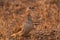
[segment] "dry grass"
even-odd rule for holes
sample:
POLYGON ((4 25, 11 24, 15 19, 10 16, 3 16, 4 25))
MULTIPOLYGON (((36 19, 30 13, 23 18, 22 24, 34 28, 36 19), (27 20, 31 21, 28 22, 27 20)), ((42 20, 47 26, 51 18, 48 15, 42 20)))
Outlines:
POLYGON ((0 40, 60 40, 60 1, 58 0, 0 0, 0 40), (20 31, 21 31, 22 27, 21 29, 21 25, 24 25, 25 21, 26 21, 28 16, 27 16, 30 12, 32 19, 34 27, 34 29, 30 31, 30 34, 29 32, 27 36, 19 36, 19 33, 18 35, 13 37, 12 35, 11 37, 12 34, 17 33, 20 31))

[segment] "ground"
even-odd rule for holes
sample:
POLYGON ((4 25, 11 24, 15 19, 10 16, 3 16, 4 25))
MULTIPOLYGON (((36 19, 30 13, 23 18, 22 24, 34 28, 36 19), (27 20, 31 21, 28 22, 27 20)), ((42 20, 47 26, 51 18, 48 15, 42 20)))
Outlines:
POLYGON ((0 0, 0 40, 60 40, 60 0, 0 0), (34 27, 34 29, 29 32, 31 33, 28 33, 28 36, 20 36, 18 35, 14 37, 12 36, 11 35, 20 31, 21 31, 21 25, 24 25, 25 21, 27 20, 28 16, 27 16, 30 12, 30 16, 31 15, 34 27))

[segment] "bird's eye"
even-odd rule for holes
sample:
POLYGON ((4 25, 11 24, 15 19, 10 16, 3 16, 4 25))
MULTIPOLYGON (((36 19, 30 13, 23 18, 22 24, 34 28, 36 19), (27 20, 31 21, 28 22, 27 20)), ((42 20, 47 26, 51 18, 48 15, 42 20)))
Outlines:
POLYGON ((36 9, 33 7, 29 7, 29 9, 34 10, 32 9, 36 9))

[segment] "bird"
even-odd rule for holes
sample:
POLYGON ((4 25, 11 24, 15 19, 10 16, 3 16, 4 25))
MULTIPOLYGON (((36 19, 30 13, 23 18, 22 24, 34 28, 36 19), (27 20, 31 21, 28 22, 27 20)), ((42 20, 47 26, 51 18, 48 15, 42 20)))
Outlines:
POLYGON ((26 22, 25 21, 24 25, 20 26, 22 27, 21 31, 18 32, 10 36, 16 36, 17 35, 21 36, 25 36, 34 28, 31 15, 30 16, 30 12, 27 16, 28 16, 26 22))

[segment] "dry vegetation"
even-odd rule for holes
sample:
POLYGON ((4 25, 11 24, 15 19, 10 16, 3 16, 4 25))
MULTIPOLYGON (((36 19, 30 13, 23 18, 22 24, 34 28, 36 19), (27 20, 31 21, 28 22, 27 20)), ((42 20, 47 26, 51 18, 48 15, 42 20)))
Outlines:
POLYGON ((60 40, 60 0, 0 0, 0 40, 60 40), (23 26, 26 21, 28 17, 27 15, 29 14, 30 13, 33 25, 34 29, 33 27, 33 31, 32 29, 28 34, 25 35, 27 36, 19 36, 19 33, 17 32, 20 32, 23 27, 22 26, 21 28, 22 24, 23 26), (14 36, 10 36, 13 34, 16 34, 14 33, 18 33, 18 35, 14 36))

